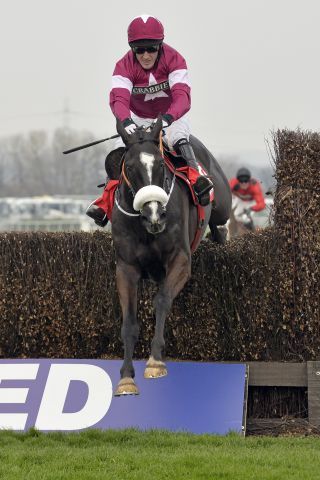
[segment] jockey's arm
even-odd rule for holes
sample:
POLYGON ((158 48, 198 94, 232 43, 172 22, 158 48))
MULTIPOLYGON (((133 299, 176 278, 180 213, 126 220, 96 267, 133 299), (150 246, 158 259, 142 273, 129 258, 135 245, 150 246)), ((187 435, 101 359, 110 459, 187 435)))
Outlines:
POLYGON ((191 104, 190 91, 190 87, 184 84, 176 84, 171 90, 172 98, 172 102, 166 114, 170 115, 172 117, 173 121, 177 120, 190 110, 191 104))
POLYGON ((229 185, 231 190, 233 194, 235 193, 235 189, 234 187, 238 184, 238 180, 235 178, 233 178, 229 180, 229 185))
POLYGON ((168 78, 172 99, 171 105, 167 111, 162 113, 171 115, 174 121, 180 118, 190 110, 191 106, 191 88, 187 64, 183 56, 178 51, 171 51, 171 52, 166 59, 168 67, 168 78))
POLYGON ((122 121, 131 116, 130 109, 130 93, 127 89, 121 88, 113 88, 110 93, 110 107, 115 117, 122 121))
POLYGON ((266 205, 263 193, 261 188, 258 182, 256 182, 252 187, 252 199, 257 203, 251 207, 251 210, 257 212, 263 210, 266 206, 266 205))
POLYGON ((109 98, 109 104, 112 111, 116 118, 117 118, 121 121, 131 117, 130 108, 130 102, 131 94, 133 86, 131 68, 129 60, 128 55, 127 55, 117 62, 113 74, 111 84, 111 88, 109 98))

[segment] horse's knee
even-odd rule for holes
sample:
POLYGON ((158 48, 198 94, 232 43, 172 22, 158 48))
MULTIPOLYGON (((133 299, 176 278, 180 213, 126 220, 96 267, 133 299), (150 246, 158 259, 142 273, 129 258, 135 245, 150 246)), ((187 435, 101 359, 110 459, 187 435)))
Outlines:
POLYGON ((121 331, 121 336, 123 340, 130 338, 134 340, 135 342, 138 338, 139 334, 139 325, 136 319, 125 319, 122 326, 121 331))
POLYGON ((169 296, 163 293, 158 293, 155 297, 153 301, 153 304, 154 308, 156 311, 161 309, 162 310, 166 313, 170 311, 172 300, 169 296))

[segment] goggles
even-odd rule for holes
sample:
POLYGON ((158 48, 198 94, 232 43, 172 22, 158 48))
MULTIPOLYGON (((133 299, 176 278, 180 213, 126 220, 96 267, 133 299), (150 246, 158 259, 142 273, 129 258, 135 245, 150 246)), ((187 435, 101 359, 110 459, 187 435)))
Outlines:
POLYGON ((150 53, 155 53, 159 51, 159 45, 152 45, 148 46, 132 46, 132 51, 136 54, 144 54, 145 52, 150 53))
POLYGON ((250 179, 249 177, 238 177, 238 181, 241 183, 249 183, 250 179))

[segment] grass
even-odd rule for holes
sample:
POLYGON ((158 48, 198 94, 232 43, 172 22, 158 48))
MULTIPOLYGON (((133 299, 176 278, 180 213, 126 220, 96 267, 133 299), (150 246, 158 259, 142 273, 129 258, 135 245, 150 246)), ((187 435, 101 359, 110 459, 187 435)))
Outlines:
POLYGON ((260 437, 241 438, 236 433, 225 436, 197 435, 156 431, 140 432, 136 430, 110 431, 102 432, 95 430, 69 434, 58 433, 44 434, 31 429, 27 434, 4 431, 0 432, 0 480, 22 480, 97 480, 102 479, 123 480, 192 479, 255 480, 320 479, 320 437, 284 437, 280 438, 260 437))

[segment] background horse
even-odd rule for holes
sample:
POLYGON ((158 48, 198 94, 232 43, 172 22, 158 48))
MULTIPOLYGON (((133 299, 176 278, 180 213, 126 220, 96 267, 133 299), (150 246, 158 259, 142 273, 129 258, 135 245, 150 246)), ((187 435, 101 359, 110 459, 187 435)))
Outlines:
POLYGON ((234 213, 236 207, 231 207, 230 217, 227 223, 227 239, 229 240, 233 238, 240 237, 249 233, 256 230, 251 216, 252 215, 246 214, 246 218, 247 222, 251 221, 250 228, 246 227, 243 222, 237 220, 234 213))
MULTIPOLYGON (((164 337, 165 320, 171 308, 172 303, 191 275, 191 245, 198 227, 197 207, 192 203, 187 186, 176 179, 174 174, 168 169, 159 148, 159 138, 162 128, 162 119, 158 118, 157 122, 150 131, 140 126, 133 135, 128 135, 120 122, 117 123, 117 129, 126 146, 122 161, 122 170, 120 182, 112 215, 112 233, 116 256, 116 278, 123 318, 121 335, 124 346, 124 360, 120 371, 121 377, 115 395, 138 394, 138 389, 134 381, 135 374, 132 359, 139 332, 137 317, 137 292, 140 279, 149 278, 157 282, 159 289, 153 301, 156 318, 155 333, 151 346, 151 355, 146 365, 145 378, 157 378, 167 374, 163 356, 165 344, 164 337)), ((215 200, 205 208, 205 218, 201 228, 201 237, 209 224, 213 240, 222 244, 224 240, 217 226, 225 224, 229 217, 231 206, 231 194, 227 179, 213 156, 198 140, 192 137, 191 141, 197 158, 212 177, 215 193, 215 200)))

